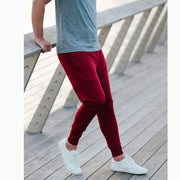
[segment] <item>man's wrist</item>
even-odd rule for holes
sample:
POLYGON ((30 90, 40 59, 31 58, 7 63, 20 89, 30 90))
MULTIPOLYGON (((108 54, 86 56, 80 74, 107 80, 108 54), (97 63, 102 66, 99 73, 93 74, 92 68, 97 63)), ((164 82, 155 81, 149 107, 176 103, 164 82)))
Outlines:
POLYGON ((35 37, 35 42, 39 42, 44 41, 44 38, 42 37, 35 37))

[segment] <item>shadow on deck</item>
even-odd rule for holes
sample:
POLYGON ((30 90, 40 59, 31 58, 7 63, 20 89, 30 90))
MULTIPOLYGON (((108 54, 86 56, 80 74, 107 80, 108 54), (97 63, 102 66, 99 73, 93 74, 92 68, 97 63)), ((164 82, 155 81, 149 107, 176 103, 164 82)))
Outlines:
POLYGON ((124 180, 129 179, 145 179, 166 180, 167 154, 167 81, 167 75, 166 68, 167 64, 166 45, 157 45, 154 53, 148 54, 149 53, 144 54, 141 63, 132 64, 125 70, 125 75, 121 76, 117 74, 112 74, 109 76, 110 80, 112 94, 114 102, 114 107, 119 129, 120 137, 124 152, 126 152, 139 164, 147 168, 149 171, 148 175, 135 176, 125 173, 114 172, 110 170, 111 156, 110 150, 108 148, 105 139, 100 130, 96 116, 91 122, 82 136, 79 142, 78 149, 83 175, 72 175, 65 167, 60 153, 58 149, 57 142, 67 136, 71 127, 77 108, 62 108, 50 115, 44 128, 42 134, 29 134, 25 133, 25 170, 25 180, 41 180, 45 179, 50 180, 75 179, 85 179, 100 180, 109 179, 111 180, 120 179, 124 180))

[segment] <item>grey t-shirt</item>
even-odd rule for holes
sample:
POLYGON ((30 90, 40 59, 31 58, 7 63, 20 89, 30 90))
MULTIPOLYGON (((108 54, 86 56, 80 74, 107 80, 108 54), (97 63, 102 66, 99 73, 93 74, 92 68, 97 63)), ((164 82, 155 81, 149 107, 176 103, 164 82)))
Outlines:
POLYGON ((96 8, 96 0, 55 0, 56 23, 57 39, 57 53, 75 52, 78 51, 97 51, 101 49, 101 47, 98 40, 97 33, 97 28, 96 19, 97 15, 96 8))

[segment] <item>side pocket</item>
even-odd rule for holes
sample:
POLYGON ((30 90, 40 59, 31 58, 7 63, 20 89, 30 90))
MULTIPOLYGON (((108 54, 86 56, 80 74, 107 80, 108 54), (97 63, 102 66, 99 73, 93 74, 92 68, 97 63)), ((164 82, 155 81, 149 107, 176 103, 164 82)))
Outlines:
POLYGON ((81 69, 81 60, 82 54, 81 56, 79 52, 70 52, 72 53, 68 53, 68 62, 71 67, 75 70, 78 70, 78 72, 80 67, 81 69))
POLYGON ((69 53, 63 53, 61 54, 57 54, 58 58, 62 65, 63 64, 69 62, 69 53))

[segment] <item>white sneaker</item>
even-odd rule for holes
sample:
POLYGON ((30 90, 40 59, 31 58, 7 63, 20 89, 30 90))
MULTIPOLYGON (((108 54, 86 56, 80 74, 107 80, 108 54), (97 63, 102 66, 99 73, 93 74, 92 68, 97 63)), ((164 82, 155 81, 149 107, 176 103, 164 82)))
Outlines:
POLYGON ((140 166, 136 164, 134 160, 130 157, 129 157, 127 153, 124 153, 125 157, 124 159, 118 162, 116 161, 112 158, 111 165, 111 170, 116 171, 129 173, 134 174, 144 174, 148 173, 148 170, 147 169, 140 166))
POLYGON ((70 151, 67 149, 65 144, 67 140, 67 138, 64 138, 64 139, 58 142, 58 145, 62 155, 66 168, 70 171, 75 174, 82 174, 82 171, 80 167, 79 158, 78 150, 74 150, 70 151))

